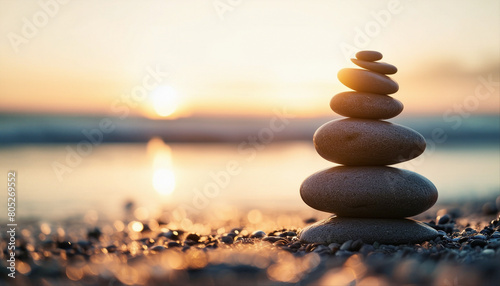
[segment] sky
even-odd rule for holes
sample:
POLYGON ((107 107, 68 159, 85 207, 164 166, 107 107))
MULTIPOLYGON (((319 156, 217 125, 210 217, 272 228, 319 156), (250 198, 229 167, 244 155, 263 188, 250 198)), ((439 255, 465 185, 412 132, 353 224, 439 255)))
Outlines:
POLYGON ((56 0, 18 1, 0 0, 0 113, 25 113, 119 115, 126 109, 130 114, 155 118, 174 118, 192 116, 266 116, 283 107, 298 117, 314 117, 334 114, 329 107, 330 98, 337 93, 350 90, 339 82, 336 76, 339 69, 354 66, 349 59, 358 50, 378 50, 384 54, 383 61, 396 65, 399 71, 391 77, 399 83, 401 89, 394 96, 406 105, 403 114, 440 115, 452 112, 466 112, 472 114, 499 114, 500 20, 500 1, 400 1, 238 0, 144 1, 56 0))

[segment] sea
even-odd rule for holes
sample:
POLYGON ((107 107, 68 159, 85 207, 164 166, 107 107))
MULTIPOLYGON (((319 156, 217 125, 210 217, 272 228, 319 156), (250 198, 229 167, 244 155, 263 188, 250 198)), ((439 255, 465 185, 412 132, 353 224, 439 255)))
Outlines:
MULTIPOLYGON (((91 212, 107 219, 123 216, 124 206, 131 203, 152 211, 179 206, 200 213, 222 205, 245 209, 304 210, 309 208, 300 198, 299 189, 303 180, 313 173, 336 165, 321 158, 314 149, 312 138, 315 129, 332 118, 298 119, 287 122, 282 130, 273 130, 269 126, 270 119, 190 119, 178 122, 168 121, 163 122, 142 120, 116 121, 115 131, 97 133, 102 117, 56 117, 5 115, 0 117, 0 184, 4 186, 0 200, 7 201, 7 172, 16 171, 16 195, 17 217, 21 219, 53 220, 83 217, 91 212)), ((425 135, 427 142, 427 150, 417 159, 392 166, 414 171, 426 177, 434 183, 439 193, 438 203, 494 198, 500 194, 500 127, 498 115, 465 118, 459 127, 440 118, 406 118, 397 123, 408 126, 425 135)))

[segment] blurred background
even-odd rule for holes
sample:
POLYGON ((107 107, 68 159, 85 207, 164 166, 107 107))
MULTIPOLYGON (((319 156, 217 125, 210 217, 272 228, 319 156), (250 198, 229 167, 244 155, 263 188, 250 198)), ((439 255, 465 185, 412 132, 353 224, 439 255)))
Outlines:
POLYGON ((385 54, 382 60, 398 67, 399 72, 391 77, 401 85, 395 96, 406 105, 403 114, 389 121, 412 127, 426 137, 429 147, 420 158, 394 166, 418 172, 433 181, 440 193, 439 202, 494 197, 500 194, 500 95, 500 5, 498 1, 347 1, 91 1, 12 1, 0 0, 0 171, 0 184, 6 185, 8 169, 18 171, 18 216, 54 219, 80 215, 91 211, 103 217, 114 217, 130 199, 150 209, 171 208, 197 214, 215 208, 309 209, 300 199, 299 186, 306 177, 315 172, 335 165, 324 160, 315 152, 312 142, 313 132, 326 121, 341 117, 330 111, 329 100, 336 93, 348 90, 335 77, 340 68, 355 66, 349 60, 358 50, 376 50, 385 54))

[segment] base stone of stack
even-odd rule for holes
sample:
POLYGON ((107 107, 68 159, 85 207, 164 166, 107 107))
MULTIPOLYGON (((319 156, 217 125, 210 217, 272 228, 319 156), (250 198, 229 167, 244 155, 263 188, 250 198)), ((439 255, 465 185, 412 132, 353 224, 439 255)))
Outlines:
POLYGON ((435 239, 438 235, 437 231, 420 222, 409 219, 390 219, 348 218, 332 216, 328 218, 317 222, 301 230, 298 235, 301 241, 307 243, 315 243, 324 244, 337 243, 341 244, 349 240, 355 240, 360 239, 365 243, 371 244, 375 242, 383 244, 413 244, 435 239))

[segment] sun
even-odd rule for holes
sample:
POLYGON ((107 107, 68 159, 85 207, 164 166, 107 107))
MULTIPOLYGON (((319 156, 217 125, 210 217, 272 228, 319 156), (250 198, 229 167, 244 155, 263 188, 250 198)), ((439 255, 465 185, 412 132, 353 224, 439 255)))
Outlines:
POLYGON ((179 106, 180 100, 179 102, 179 97, 175 89, 170 86, 164 85, 159 86, 152 91, 150 95, 151 104, 156 114, 161 117, 170 117, 175 113, 179 106))

